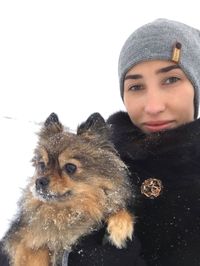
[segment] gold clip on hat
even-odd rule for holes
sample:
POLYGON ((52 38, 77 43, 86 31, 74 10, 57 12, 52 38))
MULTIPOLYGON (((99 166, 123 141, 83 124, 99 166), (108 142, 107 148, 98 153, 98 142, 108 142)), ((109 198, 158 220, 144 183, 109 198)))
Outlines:
POLYGON ((180 42, 176 42, 173 48, 172 56, 171 60, 176 63, 178 63, 180 61, 181 49, 181 43, 180 42))

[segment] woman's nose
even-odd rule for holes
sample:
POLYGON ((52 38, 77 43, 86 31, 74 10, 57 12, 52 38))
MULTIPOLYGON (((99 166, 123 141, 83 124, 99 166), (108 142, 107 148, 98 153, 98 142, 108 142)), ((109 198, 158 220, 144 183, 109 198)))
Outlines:
POLYGON ((158 90, 153 90, 148 92, 147 93, 145 102, 144 107, 145 112, 150 115, 156 115, 165 111, 166 107, 166 102, 161 92, 160 94, 158 90))

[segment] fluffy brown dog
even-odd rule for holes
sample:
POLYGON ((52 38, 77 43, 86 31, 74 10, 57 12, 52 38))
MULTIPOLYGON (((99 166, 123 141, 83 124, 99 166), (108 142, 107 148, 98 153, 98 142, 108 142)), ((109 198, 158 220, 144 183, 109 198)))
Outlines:
POLYGON ((89 117, 87 121, 79 126, 76 134, 71 133, 65 129, 58 119, 57 115, 52 113, 47 119, 39 134, 39 139, 33 160, 34 165, 36 170, 28 185, 24 191, 23 196, 19 204, 19 214, 4 238, 4 247, 10 258, 11 265, 18 266, 39 266, 62 265, 62 257, 64 250, 70 251, 81 237, 99 228, 103 222, 107 222, 107 229, 110 242, 119 248, 125 246, 126 240, 132 237, 133 229, 133 216, 126 211, 126 206, 132 195, 127 175, 127 168, 119 158, 112 144, 109 140, 108 129, 104 120, 97 112, 89 117))

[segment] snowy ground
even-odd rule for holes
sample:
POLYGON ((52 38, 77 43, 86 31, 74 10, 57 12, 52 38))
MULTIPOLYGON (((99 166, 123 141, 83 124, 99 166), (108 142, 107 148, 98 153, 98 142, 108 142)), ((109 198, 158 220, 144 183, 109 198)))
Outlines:
POLYGON ((16 213, 17 201, 20 196, 21 192, 21 188, 25 186, 28 176, 29 177, 33 174, 34 170, 30 162, 32 158, 33 150, 35 146, 37 139, 35 132, 39 131, 39 126, 32 122, 15 120, 6 118, 0 118, 1 130, 0 144, 1 150, 0 154, 1 168, 1 172, 2 174, 0 178, 1 182, 0 189, 0 211, 1 215, 0 222, 0 238, 2 238, 4 234, 8 227, 10 221, 15 213, 16 213))

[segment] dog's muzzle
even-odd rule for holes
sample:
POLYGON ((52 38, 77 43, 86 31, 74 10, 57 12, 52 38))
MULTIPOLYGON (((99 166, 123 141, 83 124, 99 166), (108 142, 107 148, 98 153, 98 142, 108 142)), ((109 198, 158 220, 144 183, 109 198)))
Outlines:
POLYGON ((65 200, 67 196, 68 197, 72 195, 72 191, 70 190, 67 191, 62 194, 54 192, 50 190, 49 189, 50 178, 48 177, 39 177, 41 178, 37 178, 35 182, 35 193, 33 189, 34 196, 35 194, 37 198, 39 196, 40 199, 47 201, 51 200, 52 201, 57 200, 55 201, 65 200))

